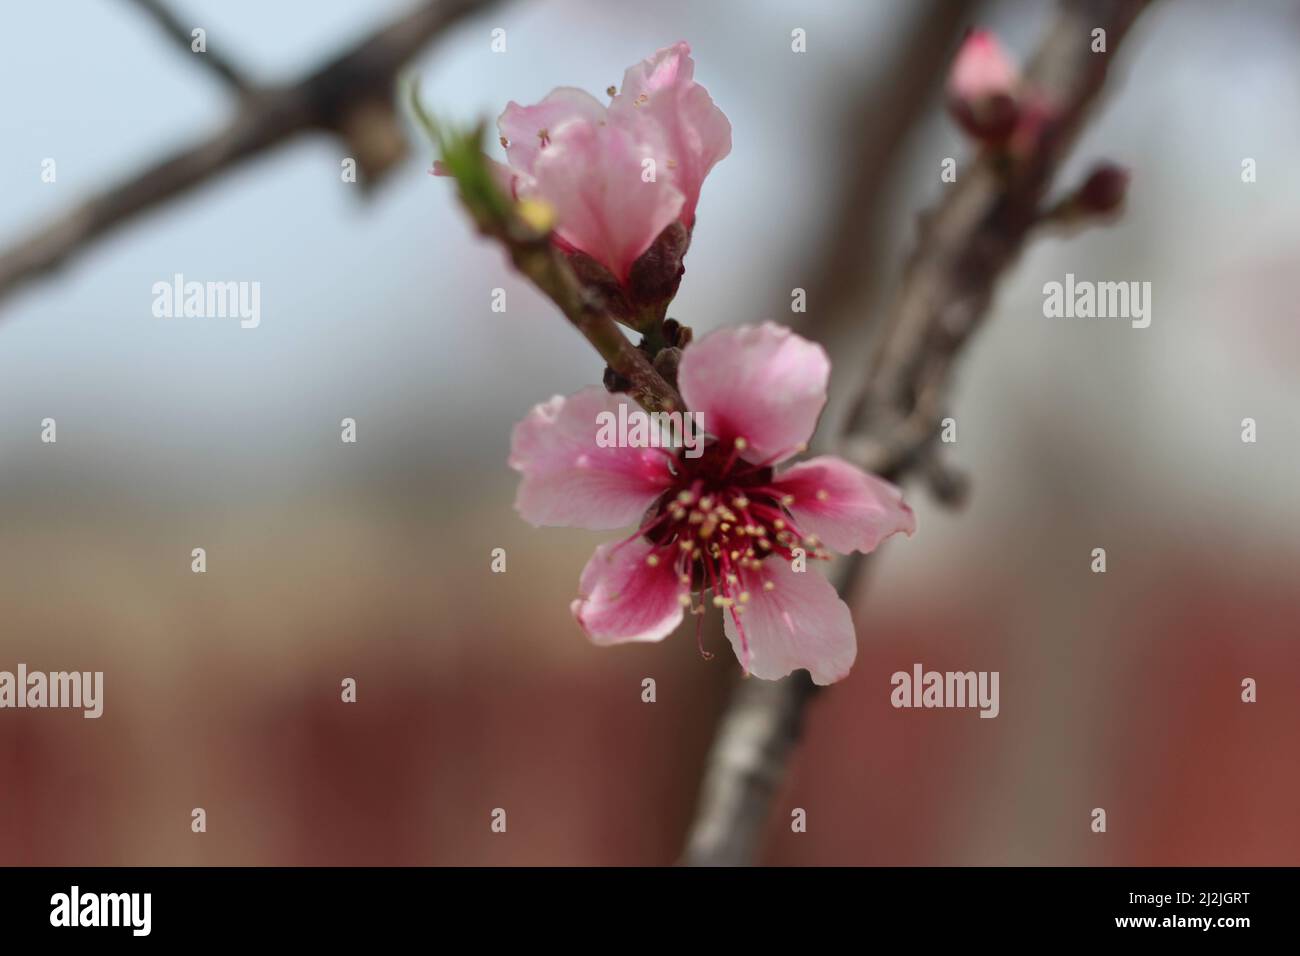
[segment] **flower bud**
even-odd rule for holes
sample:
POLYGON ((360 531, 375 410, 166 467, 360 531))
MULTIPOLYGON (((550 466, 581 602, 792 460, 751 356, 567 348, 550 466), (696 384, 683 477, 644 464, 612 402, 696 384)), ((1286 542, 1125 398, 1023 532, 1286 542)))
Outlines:
POLYGON ((1015 128, 1020 114, 1018 96, 1020 81, 1019 70, 990 30, 976 30, 968 34, 954 60, 948 77, 947 92, 949 110, 966 132, 977 139, 992 142, 1004 141, 1015 128))
POLYGON ((1076 200, 1081 210, 1089 213, 1102 214, 1115 210, 1123 203, 1130 178, 1128 170, 1111 163, 1102 163, 1091 172, 1076 194, 1076 200))

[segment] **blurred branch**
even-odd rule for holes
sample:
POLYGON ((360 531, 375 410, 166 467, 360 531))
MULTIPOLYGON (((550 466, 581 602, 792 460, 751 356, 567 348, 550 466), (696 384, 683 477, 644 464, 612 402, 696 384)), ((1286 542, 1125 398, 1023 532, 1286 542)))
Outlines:
POLYGON ((187 53, 199 57, 204 66, 214 71, 222 82, 242 96, 252 92, 251 84, 245 81, 241 73, 220 53, 210 50, 195 54, 192 47, 192 26, 186 26, 166 5, 162 0, 128 0, 149 16, 162 31, 178 43, 187 53))
POLYGON ((866 320, 858 308, 868 300, 883 258, 877 251, 887 212, 886 198, 896 178, 891 175, 914 127, 926 115, 923 109, 942 87, 948 63, 963 31, 967 29, 976 0, 933 0, 923 6, 918 3, 900 41, 891 44, 893 57, 864 83, 859 94, 843 111, 847 127, 843 148, 836 151, 845 161, 838 180, 844 187, 830 195, 836 211, 812 268, 817 271, 808 288, 814 308, 800 318, 799 333, 826 345, 833 334, 858 332, 866 320))
POLYGON ((394 84, 398 71, 433 38, 469 14, 484 8, 493 0, 428 0, 294 83, 261 88, 245 88, 236 116, 220 131, 122 180, 0 253, 0 302, 24 282, 57 268, 97 240, 136 217, 305 132, 316 131, 337 135, 358 164, 367 185, 379 181, 404 155, 405 141, 394 103, 394 84))
MULTIPOLYGON (((1054 173, 1084 124, 1090 106, 1100 92, 1118 46, 1149 0, 1077 0, 1066 3, 1030 66, 1027 77, 1052 106, 1052 116, 1025 153, 1009 163, 1007 154, 981 153, 948 191, 938 207, 922 218, 919 237, 881 336, 877 341, 843 439, 846 453, 868 468, 898 482, 922 467, 935 468, 931 447, 954 360, 986 314, 997 279, 1014 262, 1036 221, 1054 173), (1105 29, 1108 53, 1095 55, 1090 48, 1091 30, 1105 29)), ((709 757, 697 813, 688 837, 683 862, 695 865, 740 865, 754 861, 772 801, 801 733, 806 707, 816 691, 806 671, 777 682, 743 681, 723 719, 709 757)), ((837 565, 832 574, 842 595, 850 595, 870 562, 857 555, 837 565)))
POLYGON ((1017 260, 1026 238, 1042 220, 1044 200, 1060 162, 1084 126, 1089 107, 1103 87, 1115 51, 1147 0, 1076 1, 1068 3, 1027 70, 1028 83, 1050 104, 1050 116, 1027 149, 1011 157, 987 151, 972 162, 939 206, 921 217, 919 240, 906 266, 902 284, 849 415, 845 440, 847 454, 864 468, 894 478, 920 463, 936 436, 954 360, 986 316, 998 278, 1017 260), (1106 31, 1108 53, 1091 52, 1091 30, 1101 27, 1106 31))

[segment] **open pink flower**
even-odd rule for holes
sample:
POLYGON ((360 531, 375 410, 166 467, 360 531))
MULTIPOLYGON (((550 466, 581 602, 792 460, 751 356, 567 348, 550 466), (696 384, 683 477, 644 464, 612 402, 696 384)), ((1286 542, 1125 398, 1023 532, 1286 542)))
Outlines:
POLYGON ((834 456, 820 456, 780 470, 776 467, 805 449, 825 403, 830 364, 824 349, 773 323, 720 330, 685 348, 679 370, 680 391, 689 408, 701 414, 710 438, 698 458, 661 448, 599 447, 597 416, 628 400, 595 387, 539 405, 515 428, 509 464, 523 474, 515 507, 529 523, 611 530, 641 521, 628 539, 599 546, 583 572, 572 612, 593 643, 662 640, 680 624, 687 608, 703 614, 693 595, 711 592, 713 604, 724 609, 724 629, 745 671, 772 680, 803 667, 821 685, 844 678, 856 657, 856 642, 849 610, 826 579, 797 558, 829 558, 827 550, 870 552, 892 533, 915 531, 915 518, 896 487, 834 456))
POLYGON ((540 198, 557 211, 556 235, 563 244, 593 257, 624 283, 633 263, 674 220, 691 229, 702 184, 710 169, 731 151, 731 123, 713 102, 706 89, 693 81, 694 65, 687 42, 678 42, 626 70, 622 88, 607 106, 580 89, 558 87, 533 107, 510 102, 497 121, 510 166, 497 169, 517 197, 540 198))

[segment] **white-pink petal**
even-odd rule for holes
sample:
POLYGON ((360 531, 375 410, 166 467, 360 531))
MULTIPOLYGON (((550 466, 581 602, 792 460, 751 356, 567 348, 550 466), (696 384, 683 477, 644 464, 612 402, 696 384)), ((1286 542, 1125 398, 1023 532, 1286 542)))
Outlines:
POLYGON ((653 144, 659 175, 669 178, 686 197, 680 219, 689 227, 693 224, 696 207, 704 179, 715 164, 730 153, 732 142, 731 125, 704 87, 693 80, 694 65, 688 43, 679 42, 630 67, 625 73, 622 88, 608 108, 609 121, 636 131, 637 138, 653 144))
POLYGON ((620 281, 626 280, 632 264, 681 213, 684 195, 665 177, 646 180, 644 160, 652 157, 651 147, 637 141, 629 131, 611 125, 571 122, 554 131, 547 147, 539 153, 531 167, 535 182, 519 188, 519 193, 545 200, 557 210, 557 234, 568 243, 605 265, 620 281))
POLYGON ((829 548, 842 553, 854 551, 871 552, 888 536, 900 532, 912 535, 916 526, 915 516, 896 486, 835 456, 821 456, 794 465, 777 476, 773 483, 786 495, 793 499, 788 507, 801 533, 816 535, 829 548))
POLYGON ((668 557, 660 561, 653 553, 654 547, 642 537, 620 544, 600 545, 582 572, 579 591, 581 596, 571 603, 571 612, 589 638, 599 646, 628 642, 662 640, 680 624, 684 615, 682 596, 688 594, 687 586, 681 583, 668 557))
POLYGON ((750 596, 737 620, 731 609, 724 609, 724 630, 740 662, 753 676, 774 681, 800 669, 808 670, 814 682, 825 686, 848 675, 856 656, 856 638, 849 609, 826 579, 814 567, 798 572, 778 556, 765 559, 760 570, 745 572, 742 581, 750 596), (765 591, 763 582, 770 582, 773 588, 765 591))
POLYGON ((558 87, 537 104, 532 106, 523 106, 513 101, 509 102, 497 121, 498 130, 507 143, 506 152, 511 165, 518 170, 531 173, 538 155, 548 146, 552 136, 566 123, 573 122, 596 124, 606 120, 606 107, 584 90, 571 87, 558 87))
POLYGON ((671 483, 666 457, 656 449, 598 446, 599 414, 607 411, 616 414, 626 398, 591 386, 567 398, 557 396, 535 407, 514 429, 508 464, 522 474, 515 505, 522 517, 535 526, 565 526, 599 530, 621 528, 638 522, 655 497, 671 483))
POLYGON ((685 348, 679 368, 679 388, 689 409, 702 413, 704 429, 728 445, 739 436, 748 445, 742 455, 748 462, 783 461, 801 450, 813 433, 827 397, 830 362, 823 348, 770 321, 757 326, 728 327, 712 333, 685 348))

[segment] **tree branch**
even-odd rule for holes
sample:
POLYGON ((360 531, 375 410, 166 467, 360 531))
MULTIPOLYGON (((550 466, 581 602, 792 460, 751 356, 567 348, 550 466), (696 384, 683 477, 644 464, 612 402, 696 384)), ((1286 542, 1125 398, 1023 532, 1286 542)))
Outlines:
POLYGON ((58 268, 95 241, 151 209, 307 131, 324 131, 340 137, 358 164, 367 185, 379 181, 404 155, 405 141, 394 105, 393 88, 398 71, 435 36, 471 13, 486 6, 492 0, 429 0, 293 84, 247 90, 234 117, 222 130, 122 180, 0 253, 0 302, 24 282, 58 268))
POLYGON ((656 370, 644 352, 634 346, 619 328, 614 318, 593 301, 553 243, 544 235, 527 241, 506 242, 513 264, 556 304, 565 316, 592 345, 612 370, 632 384, 626 392, 644 408, 652 412, 680 410, 685 407, 678 393, 656 370))
POLYGON ((911 5, 916 9, 898 41, 891 44, 893 58, 870 77, 843 113, 847 118, 842 150, 843 164, 838 182, 843 186, 828 196, 836 211, 810 265, 815 277, 808 283, 810 300, 816 307, 800 317, 798 332, 829 347, 832 336, 853 333, 877 279, 885 258, 877 253, 884 235, 888 195, 897 178, 890 174, 902 156, 911 133, 931 97, 943 86, 946 67, 959 37, 968 27, 976 0, 932 0, 926 5, 911 5))
POLYGON ((1086 121, 1088 108, 1100 91, 1116 48, 1147 0, 1068 3, 1028 69, 1029 82, 1051 105, 1051 114, 1035 139, 1010 156, 987 152, 974 162, 938 208, 922 218, 918 243, 905 269, 904 280, 849 416, 846 440, 848 455, 869 470, 895 477, 915 465, 935 435, 954 359, 985 317, 997 279, 1014 263, 1033 227, 1041 221, 1043 199, 1057 168, 1086 121), (1109 53, 1091 53, 1091 30, 1105 28, 1109 53))
POLYGON ((186 26, 166 5, 162 0, 128 0, 151 18, 158 27, 187 53, 200 59, 204 66, 214 71, 222 82, 243 97, 252 92, 252 85, 245 80, 242 74, 221 54, 211 50, 195 54, 192 47, 192 26, 186 26))
MULTIPOLYGON (((1065 5, 1028 71, 1029 83, 1046 94, 1052 117, 1016 155, 987 152, 978 157, 923 222, 917 244, 870 362, 844 437, 844 452, 869 468, 898 482, 926 463, 954 361, 986 314, 997 279, 1016 259, 1039 214, 1044 195, 1066 151, 1084 125, 1088 109, 1100 91, 1115 51, 1148 0, 1080 0, 1065 5), (1105 29, 1108 53, 1091 53, 1091 30, 1105 29)), ((721 724, 709 757, 697 813, 688 836, 684 862, 696 865, 739 865, 754 861, 773 798, 802 730, 805 709, 817 689, 804 671, 776 683, 743 680, 721 724)), ((869 562, 855 555, 832 570, 841 595, 851 595, 869 562)))

